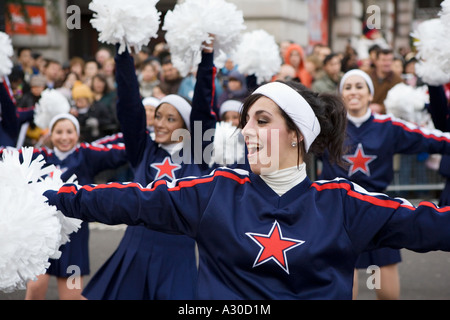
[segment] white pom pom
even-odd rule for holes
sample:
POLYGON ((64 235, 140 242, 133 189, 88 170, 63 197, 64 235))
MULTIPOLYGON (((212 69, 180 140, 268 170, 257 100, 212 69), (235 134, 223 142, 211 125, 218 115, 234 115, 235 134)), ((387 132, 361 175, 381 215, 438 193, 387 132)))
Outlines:
POLYGON ((413 123, 420 124, 422 116, 422 111, 427 103, 429 103, 429 97, 426 86, 415 88, 400 82, 388 91, 386 99, 383 101, 386 108, 386 112, 392 114, 396 117, 413 123))
POLYGON ((57 172, 54 166, 42 167, 45 163, 41 155, 32 161, 33 148, 22 149, 24 162, 20 163, 18 150, 4 150, 3 159, 0 163, 0 223, 0 291, 11 292, 18 289, 25 289, 28 281, 34 279, 45 272, 49 265, 48 258, 58 258, 61 253, 58 247, 67 242, 69 234, 79 229, 81 224, 80 220, 66 218, 52 206, 48 206, 46 197, 42 194, 44 190, 52 189, 56 184, 61 185, 63 181, 57 181, 50 178, 45 181, 40 178, 53 171, 57 172))
POLYGON ((57 90, 53 89, 45 89, 42 93, 39 101, 36 105, 34 113, 34 121, 37 126, 43 129, 48 128, 49 125, 52 118, 57 115, 63 113, 68 113, 70 110, 70 105, 68 100, 62 93, 57 90))
POLYGON ((279 48, 273 36, 263 30, 255 30, 255 31, 244 33, 240 43, 232 59, 238 66, 238 69, 242 74, 255 75, 257 79, 257 83, 260 84, 271 80, 274 75, 279 71, 282 62, 281 60, 279 48))
POLYGON ((162 29, 166 31, 165 38, 170 49, 173 64, 179 71, 182 76, 186 76, 190 71, 200 63, 202 46, 203 42, 210 43, 211 40, 209 34, 215 34, 214 47, 214 63, 219 68, 223 67, 227 58, 237 47, 240 41, 241 36, 240 32, 246 28, 244 21, 242 12, 237 10, 235 5, 222 0, 186 0, 184 3, 175 5, 173 10, 167 12, 162 29))
POLYGON ((450 44, 448 44, 447 34, 450 32, 450 28, 446 28, 441 19, 431 19, 420 23, 417 27, 410 35, 415 39, 414 44, 417 49, 417 57, 420 61, 416 65, 416 72, 419 77, 428 84, 433 85, 441 85, 450 81, 450 44))
POLYGON ((6 76, 10 74, 13 67, 13 63, 11 59, 11 58, 14 54, 14 52, 11 40, 8 34, 4 33, 5 32, 0 32, 0 81, 6 76))
POLYGON ((156 10, 156 3, 160 0, 135 0, 131 1, 115 0, 93 0, 89 5, 89 9, 94 12, 93 17, 90 21, 92 26, 99 31, 99 41, 108 44, 120 44, 118 52, 123 53, 127 48, 130 53, 133 47, 136 53, 140 51, 142 47, 148 44, 152 38, 156 38, 160 23, 160 17, 161 13, 156 10))
POLYGON ((447 28, 450 27, 450 0, 445 0, 441 2, 441 10, 438 15, 439 15, 442 22, 447 28))
POLYGON ((213 154, 210 163, 210 167, 214 164, 225 165, 231 165, 235 163, 239 163, 240 164, 244 163, 245 153, 245 145, 243 137, 240 130, 234 126, 229 122, 222 122, 217 122, 214 137, 214 145, 213 154))

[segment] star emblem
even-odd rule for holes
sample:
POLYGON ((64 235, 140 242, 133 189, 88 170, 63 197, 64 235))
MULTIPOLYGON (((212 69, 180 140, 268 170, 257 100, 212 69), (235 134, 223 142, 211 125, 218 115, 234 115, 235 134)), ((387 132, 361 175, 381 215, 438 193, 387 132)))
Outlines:
POLYGON ((267 235, 263 234, 251 233, 246 233, 247 237, 248 236, 261 248, 255 260, 253 267, 258 266, 271 260, 275 261, 285 272, 289 274, 289 270, 286 252, 304 243, 306 241, 293 239, 283 237, 279 223, 275 221, 270 231, 267 235))
POLYGON ((173 163, 170 158, 171 157, 167 157, 160 163, 154 163, 150 166, 157 170, 157 173, 154 180, 159 179, 166 177, 172 180, 176 179, 175 178, 175 171, 181 168, 181 165, 173 163))
POLYGON ((359 143, 355 152, 353 155, 347 155, 343 156, 344 159, 350 163, 351 163, 348 174, 350 176, 354 174, 359 171, 368 176, 370 176, 370 170, 368 166, 369 162, 370 163, 378 157, 374 155, 365 155, 363 147, 361 143, 359 143))

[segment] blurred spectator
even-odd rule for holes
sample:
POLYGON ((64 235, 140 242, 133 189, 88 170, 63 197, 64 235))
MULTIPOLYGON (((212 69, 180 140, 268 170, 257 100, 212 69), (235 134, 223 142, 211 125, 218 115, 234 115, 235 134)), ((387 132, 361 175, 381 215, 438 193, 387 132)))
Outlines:
POLYGON ((288 64, 282 64, 280 67, 279 71, 275 76, 273 80, 274 81, 278 80, 285 81, 295 80, 299 81, 298 77, 297 79, 296 76, 296 71, 292 65, 288 64))
POLYGON ((350 70, 354 69, 358 69, 358 59, 356 51, 350 44, 350 41, 346 46, 341 62, 341 70, 344 74, 345 73, 350 70))
POLYGON ((84 59, 83 59, 79 57, 72 57, 69 62, 70 66, 69 68, 69 72, 73 72, 77 75, 79 79, 83 79, 85 63, 84 59))
POLYGON ((249 93, 247 87, 246 80, 245 76, 235 69, 234 71, 230 72, 228 79, 227 86, 219 97, 217 103, 218 106, 220 106, 227 100, 242 100, 247 97, 249 93))
POLYGON ((57 83, 62 81, 62 64, 59 62, 55 60, 51 59, 46 59, 46 62, 43 74, 46 78, 46 81, 47 87, 51 89, 56 88, 57 83))
POLYGON ((149 60, 148 60, 142 65, 138 76, 138 80, 140 89, 140 93, 141 97, 148 97, 152 96, 154 87, 160 84, 160 80, 158 79, 158 75, 157 70, 154 64, 149 60))
POLYGON ((115 89, 117 86, 115 80, 115 61, 113 57, 111 57, 105 61, 101 69, 101 73, 106 77, 108 84, 111 89, 115 89))
POLYGON ((173 65, 171 60, 169 56, 164 58, 161 64, 161 80, 160 87, 162 92, 167 95, 170 94, 177 94, 183 78, 180 74, 178 69, 173 65))
POLYGON ((374 111, 381 114, 385 114, 386 112, 384 104, 388 91, 397 84, 403 81, 401 77, 392 71, 392 65, 394 58, 394 52, 390 49, 383 49, 377 52, 377 56, 375 62, 375 68, 370 74, 374 87, 374 94, 372 102, 370 108, 374 111))
POLYGON ((323 64, 323 73, 322 77, 314 81, 312 85, 313 90, 321 93, 325 92, 326 93, 338 93, 337 89, 339 85, 342 76, 341 67, 341 60, 338 54, 332 53, 325 57, 323 64))
POLYGON ((23 71, 24 75, 24 80, 28 85, 31 79, 31 76, 35 75, 39 73, 39 69, 35 67, 31 48, 27 47, 20 47, 22 48, 18 48, 17 55, 17 66, 23 71))
POLYGON ((93 77, 91 89, 93 93, 94 97, 94 101, 103 105, 106 106, 109 111, 110 115, 115 121, 115 126, 112 122, 109 129, 112 133, 119 132, 119 123, 117 119, 116 112, 116 100, 117 96, 116 94, 116 90, 111 88, 108 84, 106 77, 102 74, 99 73, 93 77))
POLYGON ((222 86, 222 88, 226 88, 229 74, 231 74, 229 73, 237 69, 237 65, 235 65, 232 59, 228 57, 225 62, 224 66, 220 69, 219 70, 217 74, 217 77, 222 86))
POLYGON ((85 142, 91 142, 107 135, 115 133, 116 125, 116 119, 110 112, 106 106, 99 102, 95 102, 93 93, 89 86, 80 82, 76 82, 72 90, 72 96, 76 107, 70 111, 79 120, 80 126, 80 141, 85 142))
POLYGON ((21 119, 20 123, 25 133, 23 137, 19 137, 22 141, 19 142, 20 146, 33 146, 37 143, 44 133, 44 128, 40 128, 34 123, 33 118, 35 106, 39 101, 42 93, 46 87, 46 78, 41 75, 33 75, 30 80, 30 91, 24 94, 22 98, 17 102, 17 110, 19 114, 31 112, 29 117, 26 119, 21 119))
POLYGON ((287 49, 285 53, 285 58, 284 56, 285 63, 292 65, 296 70, 296 75, 302 84, 309 88, 311 87, 312 83, 312 77, 310 73, 306 70, 305 65, 305 57, 303 48, 297 44, 291 44, 287 49))
POLYGON ((90 87, 92 83, 92 78, 99 72, 100 68, 100 67, 97 61, 92 59, 86 61, 85 64, 82 81, 84 83, 90 87))
POLYGON ((95 60, 97 63, 99 68, 102 68, 105 61, 111 58, 112 56, 112 55, 108 48, 102 47, 96 52, 95 56, 95 60))

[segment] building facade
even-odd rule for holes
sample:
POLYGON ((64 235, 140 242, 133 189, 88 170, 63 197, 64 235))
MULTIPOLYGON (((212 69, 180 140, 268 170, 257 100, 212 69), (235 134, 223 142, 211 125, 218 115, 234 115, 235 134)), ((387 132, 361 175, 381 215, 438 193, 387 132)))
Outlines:
MULTIPOLYGON (((363 23, 369 23, 380 30, 390 45, 397 50, 411 45, 410 33, 418 22, 435 17, 440 8, 441 0, 293 0, 228 0, 236 5, 243 12, 247 30, 263 29, 273 35, 278 43, 285 40, 297 42, 309 51, 315 43, 322 43, 330 46, 333 51, 342 52, 349 42, 353 43, 361 36, 363 23)), ((98 42, 98 34, 89 23, 93 13, 88 8, 90 0, 28 0, 27 6, 41 7, 40 14, 44 9, 43 17, 30 15, 30 21, 36 24, 45 23, 45 31, 40 33, 15 33, 10 30, 14 47, 28 46, 41 53, 45 57, 56 59, 63 63, 73 56, 79 56, 86 59, 92 57, 102 44, 98 42)), ((162 12, 162 22, 166 12, 174 8, 178 0, 160 0, 157 4, 158 10, 162 12)), ((152 40, 149 46, 165 39, 162 30, 158 39, 152 40)), ((12 19, 21 24, 23 20, 18 12, 12 19)), ((10 14, 14 8, 6 2, 6 11, 10 14)))

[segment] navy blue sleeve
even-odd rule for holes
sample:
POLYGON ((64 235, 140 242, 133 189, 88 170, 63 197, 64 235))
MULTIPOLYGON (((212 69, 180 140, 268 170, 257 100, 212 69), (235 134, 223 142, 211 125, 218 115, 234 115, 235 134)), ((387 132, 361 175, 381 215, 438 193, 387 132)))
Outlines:
POLYGON ((117 168, 122 165, 126 164, 128 160, 126 154, 125 146, 121 144, 97 145, 85 143, 82 143, 80 146, 86 160, 86 165, 91 171, 93 176, 104 170, 113 169, 117 168))
POLYGON ((395 142, 394 149, 396 153, 413 154, 423 152, 442 154, 450 154, 450 134, 436 129, 432 130, 418 126, 414 124, 398 119, 392 118, 390 123, 391 125, 390 130, 392 130, 391 135, 395 142))
MULTIPOLYGON (((9 94, 7 90, 5 81, 2 83, 0 83, 0 99, 2 119, 0 123, 3 133, 8 135, 10 139, 14 144, 18 137, 19 131, 20 129, 18 119, 16 113, 16 107, 9 94)), ((0 139, 4 140, 1 136, 0 139)))
POLYGON ((192 109, 190 117, 191 127, 191 134, 193 138, 193 143, 191 144, 195 163, 201 164, 207 169, 209 164, 205 162, 203 158, 203 152, 208 145, 212 143, 205 134, 208 130, 216 129, 217 116, 214 111, 215 101, 215 84, 216 68, 213 63, 214 54, 202 52, 202 59, 198 67, 197 76, 192 103, 192 109), (199 147, 201 144, 201 150, 199 147))
POLYGON ((444 87, 442 86, 432 86, 428 85, 429 91, 430 102, 428 106, 428 110, 432 118, 435 128, 442 131, 450 131, 450 118, 449 114, 450 112, 449 108, 450 106, 447 101, 447 98, 445 94, 444 87))
POLYGON ((133 167, 137 166, 143 157, 144 152, 146 148, 146 143, 152 143, 151 139, 147 139, 146 118, 145 110, 140 97, 139 86, 137 78, 133 59, 129 53, 126 51, 121 54, 115 54, 116 70, 117 94, 117 114, 126 147, 127 156, 130 162, 133 167))
MULTIPOLYGON (((368 192, 358 185, 345 180, 335 180, 323 184, 317 183, 312 185, 319 190, 327 190, 340 189, 343 200, 344 224, 356 252, 387 247, 398 249, 404 248, 418 252, 425 252, 435 250, 450 251, 450 207, 439 208, 431 202, 423 201, 418 206, 414 206, 404 199, 390 197, 384 194, 368 192)), ((337 204, 341 201, 337 197, 333 199, 329 198, 330 202, 337 204)))
POLYGON ((77 186, 73 184, 66 184, 57 191, 47 191, 43 194, 48 198, 48 203, 57 207, 65 216, 77 218, 86 221, 95 221, 112 225, 120 224, 135 225, 144 225, 154 230, 169 233, 184 234, 195 238, 202 215, 210 200, 210 196, 216 180, 210 176, 195 178, 185 178, 171 182, 163 180, 156 180, 145 188, 137 183, 113 183, 94 185, 77 186))

